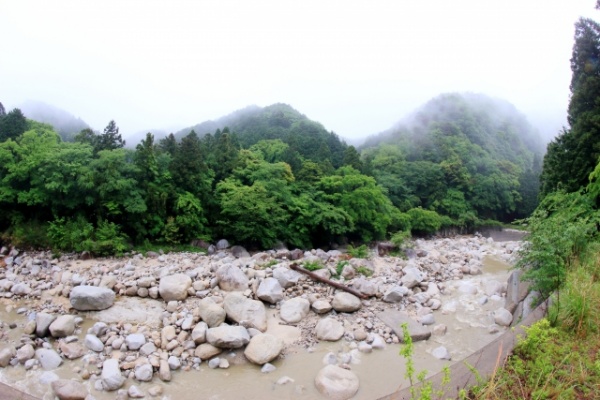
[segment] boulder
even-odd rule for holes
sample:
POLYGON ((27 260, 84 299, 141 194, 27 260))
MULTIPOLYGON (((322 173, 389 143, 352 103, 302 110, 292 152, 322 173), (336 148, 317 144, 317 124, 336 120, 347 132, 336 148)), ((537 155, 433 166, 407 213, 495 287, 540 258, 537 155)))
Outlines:
POLYGON ((25 344, 25 345, 18 349, 16 353, 17 360, 18 360, 20 364, 23 364, 28 360, 32 359, 35 355, 35 351, 34 347, 30 344, 25 344))
POLYGON ((393 330, 402 343, 404 337, 402 328, 402 324, 406 323, 408 328, 409 334, 413 341, 427 340, 431 335, 431 331, 413 319, 405 312, 388 309, 384 311, 376 313, 377 317, 393 330))
POLYGON ((283 321, 289 323, 296 323, 302 320, 308 313, 310 309, 310 302, 306 299, 300 297, 296 297, 286 301, 281 305, 280 312, 280 316, 283 321))
POLYGON ((414 267, 407 267, 403 269, 404 275, 402 276, 401 281, 402 285, 410 289, 416 286, 422 282, 424 278, 423 274, 418 268, 414 267))
POLYGON ((69 336, 73 334, 75 330, 75 317, 72 315, 62 315, 58 317, 50 324, 49 329, 51 336, 55 338, 65 337, 69 336))
POLYGON ((250 255, 247 250, 243 247, 238 245, 234 245, 236 246, 231 247, 231 252, 234 257, 239 258, 243 258, 250 257, 250 255))
POLYGON ((216 244, 216 248, 219 250, 223 250, 229 248, 230 246, 229 242, 225 239, 220 239, 216 244))
POLYGON ((267 302, 271 304, 275 304, 283 299, 283 289, 278 280, 274 278, 270 277, 263 280, 260 284, 256 292, 256 296, 261 300, 267 302))
POLYGON ((117 359, 108 359, 103 362, 101 377, 102 388, 107 391, 112 391, 117 390, 121 388, 125 382, 125 379, 122 375, 119 367, 119 363, 117 359))
POLYGON ((267 318, 264 304, 260 301, 248 299, 242 293, 231 293, 226 296, 223 303, 225 311, 228 317, 235 322, 246 326, 255 328, 263 332, 265 332, 267 328, 267 318))
POLYGON ((40 363, 43 369, 48 370, 52 370, 57 368, 61 365, 63 360, 57 352, 53 350, 41 348, 36 350, 35 355, 36 358, 40 363))
POLYGON ((224 349, 229 349, 240 348, 249 343, 250 339, 248 331, 242 326, 231 326, 225 324, 215 328, 209 328, 207 331, 206 338, 208 343, 216 347, 224 349))
POLYGON ((70 360, 76 359, 81 357, 85 355, 86 351, 82 345, 78 342, 73 342, 69 343, 63 342, 59 342, 59 349, 62 353, 64 357, 70 360))
POLYGON ((440 360, 451 360, 451 356, 447 349, 443 346, 440 346, 432 350, 432 356, 440 360))
POLYGON ((95 352, 99 352, 103 351, 104 347, 104 345, 100 339, 94 335, 90 334, 87 334, 84 339, 84 345, 89 349, 95 352))
POLYGON ((361 300, 357 297, 349 293, 345 292, 337 292, 334 297, 332 303, 332 307, 338 312, 352 312, 356 311, 360 309, 362 305, 361 300))
POLYGON ((70 293, 70 302, 73 308, 79 311, 95 311, 107 309, 113 305, 115 298, 115 293, 110 289, 93 286, 75 286, 70 293))
POLYGON ((403 298, 408 295, 410 291, 407 287, 403 286, 393 286, 387 290, 383 297, 383 301, 390 303, 396 303, 402 301, 403 298))
POLYGON ((31 294, 32 290, 28 283, 22 282, 21 282, 13 285, 10 290, 13 294, 17 295, 24 296, 31 294))
POLYGON ((217 270, 216 275, 220 289, 227 291, 244 291, 248 289, 248 285, 249 281, 247 276, 236 266, 229 264, 224 265, 217 270))
POLYGON ((88 392, 84 385, 79 382, 73 380, 67 379, 59 379, 52 382, 51 385, 54 392, 59 399, 60 400, 84 400, 88 396, 88 392))
POLYGON ((342 323, 332 318, 323 318, 316 324, 315 331, 317 339, 327 341, 337 341, 343 337, 344 333, 344 328, 342 323))
POLYGON ((147 382, 151 381, 153 376, 153 368, 151 364, 146 363, 144 364, 138 365, 135 367, 134 374, 135 377, 138 381, 147 382))
POLYGON ((36 336, 40 337, 44 337, 48 336, 49 332, 49 328, 52 322, 56 319, 55 315, 44 313, 37 313, 35 317, 36 325, 35 333, 36 331, 36 336))
POLYGON ((222 349, 212 345, 208 343, 203 343, 198 346, 194 351, 194 355, 202 360, 206 360, 211 358, 216 355, 221 353, 222 349))
POLYGON ((205 323, 210 327, 214 327, 218 326, 224 322, 226 317, 226 311, 220 305, 216 304, 211 298, 206 298, 201 300, 198 307, 198 311, 200 316, 205 323))
POLYGON ((176 301, 185 300, 188 295, 188 290, 192 285, 191 278, 185 274, 176 274, 163 277, 160 279, 159 288, 159 295, 166 301, 176 301))
POLYGON ((359 292, 367 296, 375 296, 378 292, 378 287, 373 281, 365 279, 362 275, 353 282, 352 287, 359 292))
POLYGON ((283 348, 283 341, 273 335, 261 333, 253 337, 248 344, 244 352, 244 354, 248 360, 255 364, 262 365, 274 360, 281 352, 283 348))
POLYGON ((315 385, 320 393, 330 399, 337 400, 346 400, 352 398, 357 392, 359 388, 359 379, 353 372, 334 365, 327 365, 319 371, 315 379, 315 385))
POLYGON ((513 270, 507 282, 507 288, 505 304, 504 308, 510 312, 514 312, 520 302, 524 300, 529 292, 530 287, 530 283, 526 281, 522 281, 521 278, 524 271, 517 269, 513 270))
POLYGON ((130 334, 125 337, 125 345, 126 343, 128 349, 131 350, 137 350, 141 348, 146 342, 146 339, 144 335, 140 333, 132 333, 134 334, 130 334))
POLYGON ((278 267, 273 270, 273 277, 278 280, 281 286, 286 289, 293 286, 297 284, 302 275, 298 272, 290 269, 286 267, 278 267))
POLYGON ((196 324, 196 325, 192 331, 191 336, 191 337, 195 344, 201 344, 205 342, 206 340, 206 331, 208 330, 208 326, 206 322, 202 321, 201 321, 196 324))
POLYGON ((10 361, 16 354, 16 350, 15 348, 11 346, 12 347, 3 348, 0 352, 0 367, 5 367, 9 365, 10 361))
POLYGON ((319 314, 323 314, 328 312, 333 308, 331 304, 328 301, 324 300, 315 300, 311 305, 312 310, 316 313, 319 314))
POLYGON ((513 316, 511 312, 504 308, 500 308, 496 310, 495 310, 493 314, 495 323, 500 326, 510 326, 511 322, 512 322, 513 316))

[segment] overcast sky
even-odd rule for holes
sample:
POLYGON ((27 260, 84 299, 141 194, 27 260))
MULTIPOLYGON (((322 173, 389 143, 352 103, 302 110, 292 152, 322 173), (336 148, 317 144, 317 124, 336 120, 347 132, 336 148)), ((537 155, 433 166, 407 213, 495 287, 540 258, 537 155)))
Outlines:
POLYGON ((286 103, 344 137, 359 137, 383 131, 431 98, 445 92, 470 91, 507 99, 543 131, 557 131, 564 123, 569 96, 570 64, 575 22, 579 16, 600 17, 600 11, 594 10, 595 0, 376 0, 362 1, 300 0, 204 1, 108 0, 96 1, 0 0, 0 100, 8 110, 29 99, 42 101, 64 109, 88 122, 95 129, 102 130, 114 118, 124 135, 154 128, 174 129, 217 118, 251 104, 265 106, 278 102, 286 103))

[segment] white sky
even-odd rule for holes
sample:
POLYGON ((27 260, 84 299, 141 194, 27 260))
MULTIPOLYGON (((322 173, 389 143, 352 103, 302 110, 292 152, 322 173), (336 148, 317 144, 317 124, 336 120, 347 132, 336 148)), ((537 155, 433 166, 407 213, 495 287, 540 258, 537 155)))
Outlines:
POLYGON ((190 126, 208 119, 214 119, 251 104, 263 106, 282 101, 344 137, 366 136, 386 129, 431 98, 448 91, 484 93, 510 101, 543 130, 557 131, 565 122, 571 72, 569 64, 573 42, 574 24, 580 15, 600 18, 600 11, 594 10, 595 0, 378 0, 362 1, 342 0, 162 1, 0 0, 0 100, 8 110, 31 98, 63 108, 101 130, 114 118, 125 136, 141 130, 190 126))

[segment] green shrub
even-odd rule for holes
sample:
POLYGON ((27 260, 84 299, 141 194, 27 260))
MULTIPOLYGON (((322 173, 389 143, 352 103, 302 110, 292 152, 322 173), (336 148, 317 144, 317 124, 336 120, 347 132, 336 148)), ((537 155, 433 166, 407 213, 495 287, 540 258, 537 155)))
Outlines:
POLYGON ((437 232, 442 225, 443 221, 441 217, 437 212, 429 210, 422 209, 421 207, 410 209, 407 213, 410 218, 412 232, 419 234, 433 234, 437 232))
POLYGON ((340 261, 339 261, 336 266, 336 272, 335 277, 339 278, 341 275, 343 270, 346 265, 349 265, 349 262, 344 260, 340 261))
POLYGON ((92 224, 87 221, 84 217, 79 216, 73 219, 58 218, 49 223, 48 232, 47 233, 51 246, 54 250, 72 252, 93 251, 93 242, 94 228, 92 224))
POLYGON ((356 248, 355 249, 352 245, 348 245, 347 250, 348 254, 354 258, 361 258, 365 259, 369 257, 369 251, 368 247, 364 244, 360 246, 356 248))
POLYGON ((411 237, 411 235, 410 231, 402 230, 404 231, 399 231, 392 235, 391 240, 392 243, 398 248, 403 248, 411 237))
POLYGON ((364 266, 361 266, 357 268, 356 272, 364 276, 369 277, 373 275, 373 271, 368 268, 364 266))
POLYGON ((94 253, 101 256, 116 255, 121 255, 128 249, 127 236, 120 231, 119 225, 106 221, 100 221, 95 232, 94 253))
POLYGON ((319 261, 313 262, 308 261, 303 263, 303 267, 307 270, 309 271, 313 271, 318 270, 323 268, 323 266, 319 261))

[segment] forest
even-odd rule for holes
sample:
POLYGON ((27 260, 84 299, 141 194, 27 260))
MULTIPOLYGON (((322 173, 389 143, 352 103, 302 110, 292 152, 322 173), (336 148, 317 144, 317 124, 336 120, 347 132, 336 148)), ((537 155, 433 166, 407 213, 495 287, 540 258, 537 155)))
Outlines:
POLYGON ((510 104, 481 95, 443 94, 421 107, 412 118, 383 133, 370 137, 359 150, 284 103, 240 110, 216 122, 202 123, 158 140, 150 132, 134 149, 127 148, 115 120, 109 122, 102 133, 85 128, 75 133, 58 133, 52 125, 26 118, 20 109, 0 110, 0 227, 4 240, 24 246, 51 248, 61 251, 89 251, 97 255, 120 254, 132 246, 151 243, 172 245, 224 239, 253 248, 270 248, 278 243, 301 248, 347 243, 365 243, 388 238, 397 233, 428 235, 445 228, 465 232, 483 225, 503 223, 528 216, 536 206, 542 151, 538 134, 510 104))

